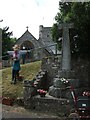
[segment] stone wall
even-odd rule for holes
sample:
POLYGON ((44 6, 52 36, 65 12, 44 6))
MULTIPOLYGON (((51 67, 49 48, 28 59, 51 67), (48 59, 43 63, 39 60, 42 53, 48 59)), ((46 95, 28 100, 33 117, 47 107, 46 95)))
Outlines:
POLYGON ((6 67, 10 67, 12 64, 11 60, 2 60, 2 68, 6 67))
POLYGON ((61 113, 63 118, 64 115, 64 118, 66 114, 69 114, 70 110, 70 105, 66 99, 58 99, 48 95, 48 94, 44 97, 40 97, 39 95, 34 97, 29 101, 31 102, 28 102, 28 104, 27 108, 32 109, 34 109, 38 111, 44 111, 50 113, 50 112, 56 114, 57 114, 61 113))
POLYGON ((70 84, 74 89, 76 97, 77 96, 78 96, 82 95, 83 91, 88 90, 89 90, 89 73, 88 75, 89 71, 88 67, 89 65, 90 67, 89 62, 88 60, 84 60, 82 59, 77 61, 77 60, 72 61, 71 65, 72 67, 71 71, 62 71, 61 68, 61 57, 59 56, 53 56, 55 57, 44 58, 42 61, 42 68, 43 70, 47 70, 48 77, 47 77, 49 82, 49 86, 52 86, 49 88, 53 90, 52 91, 51 95, 53 95, 55 97, 63 97, 63 93, 64 95, 64 97, 67 98, 71 99, 72 98, 71 94, 70 89, 66 90, 66 88, 64 89, 62 89, 62 86, 59 86, 60 88, 55 87, 54 85, 54 81, 57 79, 63 78, 67 79, 70 83, 70 84))
MULTIPOLYGON (((36 87, 34 89, 31 85, 31 83, 27 82, 25 86, 24 91, 24 104, 26 108, 38 110, 40 111, 41 110, 49 112, 64 114, 64 116, 69 113, 70 111, 74 106, 74 101, 71 92, 70 86, 72 86, 74 88, 75 96, 81 96, 84 90, 88 90, 88 87, 85 87, 81 86, 81 82, 82 83, 76 74, 77 73, 74 67, 75 72, 73 74, 71 70, 72 75, 68 77, 72 77, 70 78, 64 78, 70 83, 68 84, 64 84, 59 80, 63 77, 61 73, 60 74, 61 68, 61 56, 49 56, 51 57, 46 58, 48 57, 42 59, 42 64, 41 69, 42 71, 39 72, 34 79, 34 85, 36 85, 36 87), (42 89, 47 90, 47 93, 45 97, 41 97, 37 92, 37 89, 40 89, 38 88, 42 89), (46 70, 46 74, 40 74, 40 73, 44 73, 43 72, 45 73, 46 70), (34 94, 32 96, 32 90, 34 94), (45 75, 44 76, 44 77, 41 76, 45 75), (40 82, 41 81, 43 82, 40 82), (67 112, 68 110, 68 113, 67 112)), ((88 75, 86 74, 84 75, 86 76, 88 75)), ((66 74, 65 72, 63 75, 66 74)), ((80 73, 79 71, 78 74, 80 73)), ((82 73, 84 74, 84 72, 82 73)))
POLYGON ((86 81, 89 80, 89 75, 90 71, 89 73, 90 69, 90 60, 88 59, 82 58, 84 59, 72 59, 72 69, 74 70, 77 77, 78 78, 82 80, 82 81, 86 81))
POLYGON ((70 104, 67 99, 63 98, 58 98, 50 96, 48 93, 49 86, 48 86, 49 84, 47 80, 48 80, 47 77, 47 71, 40 71, 32 81, 26 80, 24 82, 24 104, 25 108, 38 110, 39 111, 51 112, 55 114, 60 113, 61 113, 64 117, 66 113, 67 114, 66 110, 67 111, 68 109, 68 114, 69 113, 71 105, 70 107, 70 104), (41 97, 37 92, 38 89, 43 89, 47 91, 47 93, 45 97, 41 97))
POLYGON ((51 84, 53 83, 53 79, 57 76, 61 77, 65 77, 66 75, 66 78, 71 79, 79 79, 79 84, 80 86, 84 85, 84 86, 88 87, 89 83, 89 78, 90 74, 89 76, 90 70, 90 63, 88 59, 72 59, 71 66, 71 71, 63 71, 63 72, 62 74, 61 65, 61 56, 50 56, 52 57, 44 58, 42 60, 42 64, 41 68, 42 70, 46 70, 48 74, 48 81, 49 79, 51 84))
POLYGON ((60 70, 61 64, 61 56, 51 56, 49 57, 43 58, 42 61, 41 69, 44 70, 48 71, 47 72, 47 78, 49 82, 49 86, 52 85, 53 81, 53 80, 56 76, 58 73, 59 68, 60 70))

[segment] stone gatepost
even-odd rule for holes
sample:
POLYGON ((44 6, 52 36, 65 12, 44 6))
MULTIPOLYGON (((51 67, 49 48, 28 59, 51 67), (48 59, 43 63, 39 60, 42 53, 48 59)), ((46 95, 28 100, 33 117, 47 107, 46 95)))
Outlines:
POLYGON ((24 91, 23 89, 24 93, 24 104, 26 108, 27 108, 31 107, 31 109, 33 105, 32 102, 32 94, 34 90, 34 87, 32 85, 32 81, 26 80, 24 82, 24 91))

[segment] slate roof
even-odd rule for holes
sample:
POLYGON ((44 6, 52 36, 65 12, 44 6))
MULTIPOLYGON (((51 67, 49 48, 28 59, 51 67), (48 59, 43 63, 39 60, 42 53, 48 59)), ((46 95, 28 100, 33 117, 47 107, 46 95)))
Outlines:
POLYGON ((28 31, 28 28, 25 33, 17 40, 15 44, 21 44, 26 41, 29 41, 34 44, 34 45, 37 49, 39 46, 38 40, 28 31))
MULTIPOLYGON (((28 28, 23 35, 17 40, 15 44, 19 44, 20 46, 23 42, 28 41, 30 41, 34 46, 34 48, 37 48, 35 49, 40 48, 47 46, 49 46, 45 48, 43 48, 51 54, 53 54, 53 48, 52 44, 55 44, 52 40, 47 38, 47 36, 46 38, 44 33, 43 36, 44 34, 44 38, 39 39, 41 38, 38 39, 38 41, 28 30, 28 28), (49 47, 50 45, 52 47, 49 47), (48 43, 48 41, 49 41, 49 42, 48 43)), ((51 29, 49 28, 51 27, 48 27, 44 28, 44 31, 46 31, 45 33, 49 32, 47 31, 51 29)))
POLYGON ((37 40, 27 29, 26 32, 17 40, 21 39, 25 39, 30 40, 28 39, 33 39, 37 40))

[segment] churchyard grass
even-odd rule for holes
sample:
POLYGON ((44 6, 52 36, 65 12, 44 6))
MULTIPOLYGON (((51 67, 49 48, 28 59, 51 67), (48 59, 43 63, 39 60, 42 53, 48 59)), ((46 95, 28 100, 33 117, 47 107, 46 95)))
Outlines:
MULTIPOLYGON (((8 97, 13 98, 22 97, 23 95, 23 81, 18 81, 17 84, 14 85, 10 83, 11 81, 11 72, 12 70, 10 66, 9 68, 3 69, 2 72, 2 80, 1 78, 2 82, 2 86, 1 84, 2 88, 2 96, 4 97, 8 97)), ((37 61, 37 62, 28 63, 23 65, 21 65, 21 68, 20 75, 24 77, 24 80, 32 80, 39 71, 41 67, 41 61, 37 61)))

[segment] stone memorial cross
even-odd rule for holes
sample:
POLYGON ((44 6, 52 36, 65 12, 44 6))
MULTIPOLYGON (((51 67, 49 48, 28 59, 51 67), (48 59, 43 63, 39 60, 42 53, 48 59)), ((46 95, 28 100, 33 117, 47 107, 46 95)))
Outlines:
POLYGON ((59 24, 58 27, 59 29, 63 29, 63 34, 62 47, 62 70, 69 71, 71 70, 71 59, 70 46, 69 33, 69 29, 72 28, 73 28, 73 23, 68 23, 70 24, 66 23, 62 23, 64 24, 59 24))

